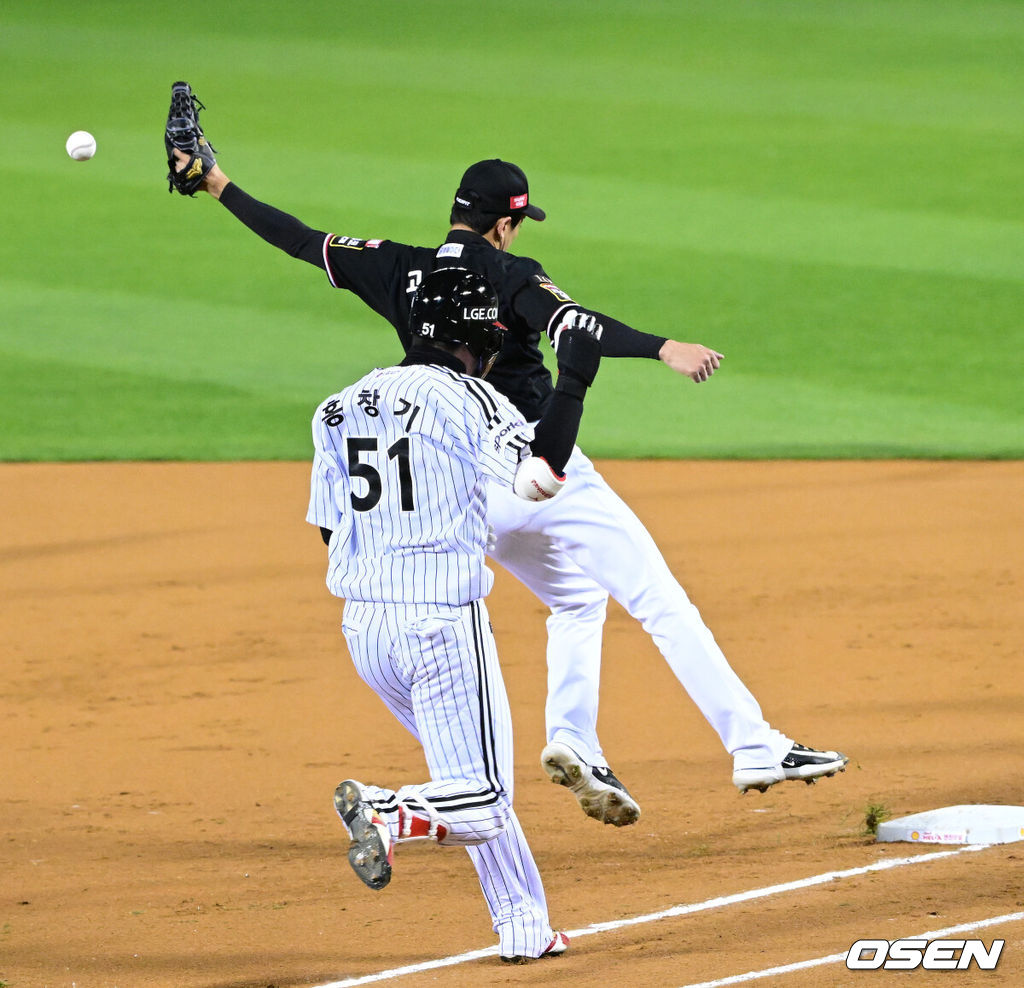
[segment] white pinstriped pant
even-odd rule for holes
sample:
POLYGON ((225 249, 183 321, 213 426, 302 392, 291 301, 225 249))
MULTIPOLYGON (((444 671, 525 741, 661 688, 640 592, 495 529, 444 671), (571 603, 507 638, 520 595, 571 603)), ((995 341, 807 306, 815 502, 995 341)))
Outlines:
POLYGON ((394 790, 366 785, 366 795, 398 839, 397 803, 401 800, 428 801, 449 831, 443 843, 465 845, 478 874, 503 955, 539 956, 553 937, 541 878, 513 808, 513 752, 511 715, 485 603, 478 600, 464 606, 380 603, 349 600, 344 607, 343 630, 357 672, 424 748, 431 781, 394 790))

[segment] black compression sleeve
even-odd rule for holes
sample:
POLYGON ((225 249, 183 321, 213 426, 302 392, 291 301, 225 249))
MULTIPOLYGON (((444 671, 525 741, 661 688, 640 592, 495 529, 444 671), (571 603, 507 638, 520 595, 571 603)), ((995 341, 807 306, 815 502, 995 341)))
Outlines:
POLYGON ((638 331, 621 322, 594 310, 586 310, 595 316, 602 325, 601 345, 602 355, 610 357, 641 357, 658 359, 660 349, 668 338, 638 331))
POLYGON ((530 445, 533 455, 543 457, 554 471, 560 475, 564 473, 564 469, 576 440, 583 409, 583 400, 579 397, 557 387, 542 417, 536 426, 534 438, 530 445))
POLYGON ((245 225, 263 239, 294 257, 301 259, 321 268, 325 267, 323 255, 323 244, 326 233, 311 229, 293 216, 255 199, 233 183, 229 183, 221 193, 220 202, 245 225))

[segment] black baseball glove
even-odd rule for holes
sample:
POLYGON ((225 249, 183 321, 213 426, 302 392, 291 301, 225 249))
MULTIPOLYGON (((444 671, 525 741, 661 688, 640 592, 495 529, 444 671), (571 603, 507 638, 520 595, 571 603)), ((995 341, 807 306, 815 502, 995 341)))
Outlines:
POLYGON ((199 111, 206 108, 193 93, 189 84, 184 81, 173 83, 170 107, 165 129, 165 145, 167 153, 169 170, 168 176, 169 192, 176 190, 182 195, 193 196, 206 176, 216 163, 214 149, 207 140, 199 123, 199 111), (174 152, 175 148, 190 156, 188 163, 179 171, 174 152))

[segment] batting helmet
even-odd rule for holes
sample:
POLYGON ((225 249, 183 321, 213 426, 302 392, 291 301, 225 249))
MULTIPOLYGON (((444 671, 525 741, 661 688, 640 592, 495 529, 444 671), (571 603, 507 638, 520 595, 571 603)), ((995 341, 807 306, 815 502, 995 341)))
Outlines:
POLYGON ((413 301, 410 316, 410 329, 413 339, 440 343, 465 345, 477 361, 476 376, 484 376, 501 348, 503 328, 497 323, 498 297, 490 283, 482 276, 463 268, 443 268, 426 275, 419 287, 413 301))

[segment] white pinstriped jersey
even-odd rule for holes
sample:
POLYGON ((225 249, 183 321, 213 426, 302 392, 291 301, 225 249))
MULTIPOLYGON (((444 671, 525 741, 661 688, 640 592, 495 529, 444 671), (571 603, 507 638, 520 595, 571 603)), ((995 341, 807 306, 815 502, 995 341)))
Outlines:
POLYGON ((320 405, 311 423, 315 450, 307 522, 331 530, 327 586, 335 596, 364 601, 464 605, 489 594, 494 574, 485 566, 486 522, 486 476, 511 486, 519 462, 532 438, 532 430, 512 404, 484 381, 437 365, 413 365, 376 369, 320 405))

